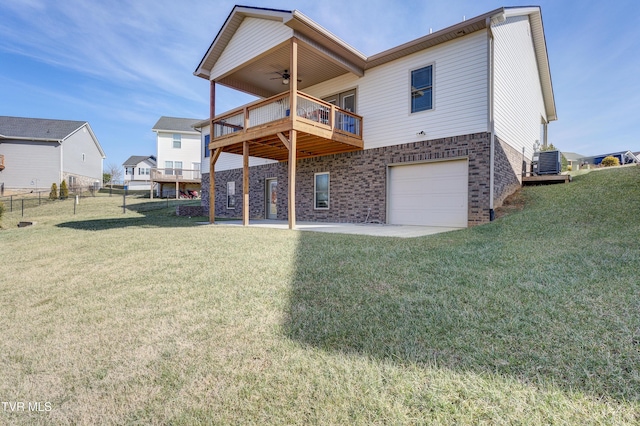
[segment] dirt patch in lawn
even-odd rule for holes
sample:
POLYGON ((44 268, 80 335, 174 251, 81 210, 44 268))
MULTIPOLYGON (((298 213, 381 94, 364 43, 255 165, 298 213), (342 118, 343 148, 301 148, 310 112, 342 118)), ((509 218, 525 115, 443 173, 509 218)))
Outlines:
POLYGON ((506 198, 501 206, 495 209, 495 218, 497 219, 519 211, 523 210, 526 204, 526 199, 522 192, 521 188, 506 198))

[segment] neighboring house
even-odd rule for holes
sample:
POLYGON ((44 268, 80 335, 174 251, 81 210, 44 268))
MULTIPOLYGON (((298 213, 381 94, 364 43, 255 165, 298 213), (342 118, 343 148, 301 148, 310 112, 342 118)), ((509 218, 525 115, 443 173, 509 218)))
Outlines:
POLYGON ((197 119, 169 117, 162 116, 151 129, 156 133, 157 145, 157 167, 151 168, 151 183, 155 186, 157 195, 164 197, 179 197, 180 191, 195 190, 199 191, 201 184, 201 139, 200 132, 193 127, 197 123, 202 120, 197 119))
POLYGON ((620 165, 631 164, 636 164, 640 163, 640 159, 635 154, 630 151, 621 151, 610 153, 597 155, 588 157, 584 157, 580 159, 582 165, 591 165, 598 166, 602 161, 605 157, 611 156, 619 159, 620 165))
POLYGON ((124 185, 128 187, 129 190, 150 190, 151 188, 150 182, 152 169, 157 167, 156 159, 155 156, 132 156, 123 163, 124 171, 124 185))
POLYGON ((211 155, 203 179, 203 204, 213 222, 214 217, 242 217, 245 224, 252 218, 288 219, 291 229, 297 220, 348 222, 367 222, 462 227, 489 222, 504 199, 521 185, 522 175, 532 158, 534 146, 547 142, 547 124, 557 118, 540 7, 500 8, 372 56, 365 56, 299 12, 235 6, 193 74, 210 81, 210 119, 198 125, 211 155), (215 93, 218 84, 255 95, 260 100, 227 112, 216 112, 215 93), (224 153, 244 157, 240 169, 219 164, 224 153), (250 156, 276 162, 251 167, 250 156))
POLYGON ((572 168, 570 169, 573 171, 579 170, 581 163, 582 158, 586 157, 585 156, 577 153, 571 152, 562 152, 562 154, 566 160, 567 162, 567 166, 572 168))
POLYGON ((0 169, 0 185, 5 189, 17 191, 26 191, 49 190, 54 182, 59 187, 62 181, 66 181, 70 189, 92 187, 102 187, 103 161, 106 156, 88 122, 31 118, 0 116, 0 156, 5 167, 0 169))

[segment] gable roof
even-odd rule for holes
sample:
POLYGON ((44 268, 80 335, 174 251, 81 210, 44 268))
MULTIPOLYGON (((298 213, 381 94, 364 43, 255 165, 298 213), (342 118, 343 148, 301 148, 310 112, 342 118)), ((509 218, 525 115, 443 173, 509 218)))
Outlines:
POLYGON ((196 69, 194 75, 204 78, 209 78, 209 72, 222 53, 245 18, 250 17, 278 21, 291 28, 299 37, 328 50, 325 52, 334 52, 344 60, 343 66, 362 76, 367 57, 313 21, 297 10, 285 10, 235 5, 196 69))
POLYGON ((130 156, 123 164, 123 166, 135 166, 144 161, 146 161, 155 166, 157 164, 154 156, 130 156))
MULTIPOLYGON (((339 64, 339 69, 335 72, 351 72, 359 76, 363 75, 364 71, 397 59, 480 30, 489 28, 493 24, 497 24, 512 16, 528 16, 532 30, 532 36, 548 121, 557 120, 556 109, 540 7, 502 7, 427 35, 417 39, 368 57, 358 51, 298 11, 292 10, 269 9, 235 5, 193 74, 204 79, 212 78, 210 74, 215 64, 246 17, 265 19, 280 22, 293 30, 293 35, 321 52, 322 55, 331 55, 335 63, 339 64)), ((315 83, 307 75, 301 87, 315 83)), ((226 75, 221 81, 216 78, 216 82, 224 84, 229 81, 226 75)), ((254 95, 268 95, 255 92, 254 95)), ((235 87, 241 91, 245 88, 235 87)))
POLYGON ((201 121, 201 119, 186 118, 182 118, 162 116, 156 123, 151 130, 155 132, 162 131, 176 132, 183 133, 198 133, 194 128, 195 124, 201 121))
POLYGON ((0 116, 0 140, 5 139, 32 141, 55 142, 61 143, 82 128, 86 127, 90 134, 102 158, 107 158, 101 146, 87 121, 79 121, 33 118, 5 116, 0 116))
POLYGON ((567 160, 572 161, 576 161, 585 157, 584 155, 573 152, 562 151, 562 154, 567 160))
POLYGON ((83 121, 76 121, 15 117, 5 116, 0 116, 0 138, 22 139, 61 142, 88 122, 83 121))

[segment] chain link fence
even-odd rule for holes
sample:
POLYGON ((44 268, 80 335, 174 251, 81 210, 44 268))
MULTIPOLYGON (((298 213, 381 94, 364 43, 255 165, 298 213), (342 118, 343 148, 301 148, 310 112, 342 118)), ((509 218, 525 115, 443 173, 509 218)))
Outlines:
POLYGON ((200 198, 180 194, 179 198, 175 199, 175 192, 167 194, 168 198, 150 200, 149 191, 129 191, 116 187, 109 187, 98 189, 92 186, 86 187, 71 187, 67 196, 61 197, 59 193, 53 197, 50 190, 33 191, 0 196, 0 203, 4 208, 4 212, 21 212, 21 217, 25 216, 25 210, 36 208, 60 200, 73 200, 73 214, 76 214, 76 207, 81 199, 87 199, 98 196, 118 197, 122 199, 122 212, 131 211, 141 213, 172 208, 177 209, 192 206, 197 209, 201 202, 200 198))

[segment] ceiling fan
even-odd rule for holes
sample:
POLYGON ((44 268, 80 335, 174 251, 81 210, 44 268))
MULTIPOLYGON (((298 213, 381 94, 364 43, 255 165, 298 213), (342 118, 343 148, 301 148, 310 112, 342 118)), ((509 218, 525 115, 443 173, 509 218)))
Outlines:
MULTIPOLYGON (((281 77, 276 77, 270 79, 273 80, 274 80, 282 78, 282 84, 284 85, 289 84, 291 75, 288 72, 288 70, 283 70, 285 71, 281 73, 277 71, 272 72, 277 74, 281 77)), ((302 80, 298 79, 297 80, 298 82, 302 82, 302 80)))

